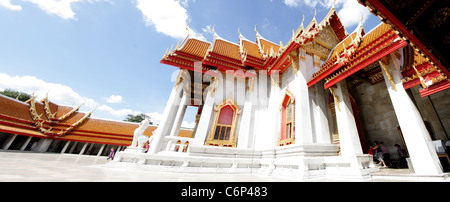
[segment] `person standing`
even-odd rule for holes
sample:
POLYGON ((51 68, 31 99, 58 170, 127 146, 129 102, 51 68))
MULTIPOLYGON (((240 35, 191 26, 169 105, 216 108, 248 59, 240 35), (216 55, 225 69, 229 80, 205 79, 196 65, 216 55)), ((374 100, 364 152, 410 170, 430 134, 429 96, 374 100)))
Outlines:
POLYGON ((376 152, 375 155, 377 156, 377 160, 379 161, 378 165, 379 164, 383 165, 383 168, 386 168, 387 167, 384 160, 384 156, 379 144, 378 145, 378 141, 374 141, 374 145, 373 150, 374 148, 376 152))
POLYGON ((111 148, 111 151, 107 159, 109 162, 109 158, 110 159, 114 160, 115 153, 114 148, 111 148))
POLYGON ((406 152, 403 148, 402 149, 400 145, 396 144, 393 146, 397 148, 397 154, 398 152, 400 162, 399 163, 398 168, 406 168, 407 166, 406 156, 406 152))
POLYGON ((390 153, 388 149, 384 144, 383 142, 380 142, 379 146, 383 154, 383 159, 386 165, 390 166, 388 167, 392 166, 390 158, 390 153))

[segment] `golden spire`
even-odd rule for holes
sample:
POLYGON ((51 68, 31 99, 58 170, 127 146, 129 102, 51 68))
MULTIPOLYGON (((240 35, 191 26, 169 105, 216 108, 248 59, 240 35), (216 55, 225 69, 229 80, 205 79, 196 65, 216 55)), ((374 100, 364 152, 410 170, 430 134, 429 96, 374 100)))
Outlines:
POLYGON ((189 24, 190 23, 186 23, 186 30, 188 31, 188 35, 190 31, 189 24))
POLYGON ((168 47, 164 55, 163 59, 164 59, 168 56, 167 55, 169 49, 168 47))
POLYGON ((301 27, 305 26, 304 25, 304 22, 305 18, 303 13, 303 19, 302 20, 301 27))
POLYGON ((173 47, 173 43, 169 52, 169 55, 172 54, 173 47))
POLYGON ((315 13, 313 19, 313 21, 317 21, 316 20, 317 9, 315 7, 315 13))

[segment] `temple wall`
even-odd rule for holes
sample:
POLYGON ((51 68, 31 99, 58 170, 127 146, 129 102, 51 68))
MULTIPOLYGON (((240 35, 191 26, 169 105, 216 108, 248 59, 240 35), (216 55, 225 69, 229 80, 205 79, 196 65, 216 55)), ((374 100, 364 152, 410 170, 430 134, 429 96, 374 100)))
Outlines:
POLYGON ((450 98, 449 100, 450 94, 450 90, 446 90, 429 96, 431 99, 435 109, 441 121, 445 131, 447 135, 445 136, 448 138, 450 134, 450 107, 450 98))
POLYGON ((364 83, 348 90, 355 100, 358 107, 360 120, 361 124, 363 128, 366 141, 370 146, 374 141, 383 142, 388 147, 392 159, 397 159, 398 155, 394 144, 403 145, 397 128, 399 126, 386 86, 385 82, 380 82, 372 86, 371 84, 364 83))
POLYGON ((447 141, 450 129, 450 99, 448 99, 450 92, 449 90, 439 92, 432 95, 426 97, 422 97, 419 92, 420 86, 416 86, 411 89, 411 93, 416 105, 420 112, 423 119, 427 124, 431 134, 433 140, 440 140, 447 141))

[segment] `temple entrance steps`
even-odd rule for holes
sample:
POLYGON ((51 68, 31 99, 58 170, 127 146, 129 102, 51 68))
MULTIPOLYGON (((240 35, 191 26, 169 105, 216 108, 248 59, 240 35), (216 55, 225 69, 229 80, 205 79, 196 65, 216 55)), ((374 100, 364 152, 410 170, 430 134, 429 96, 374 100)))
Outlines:
POLYGON ((108 163, 108 166, 119 167, 130 167, 147 170, 173 172, 196 173, 211 173, 224 174, 228 173, 239 174, 256 174, 268 176, 284 176, 302 180, 321 177, 351 177, 360 179, 370 177, 370 173, 378 171, 378 167, 374 166, 371 162, 371 156, 363 155, 356 157, 347 157, 337 156, 338 148, 333 145, 331 147, 322 145, 323 151, 316 150, 319 147, 301 146, 292 146, 273 150, 260 150, 229 148, 205 146, 190 146, 188 152, 180 152, 164 151, 154 154, 142 153, 142 149, 134 150, 130 149, 117 153, 114 161, 108 163))
POLYGON ((391 179, 398 180, 402 180, 421 181, 448 181, 450 178, 450 173, 446 173, 435 175, 420 175, 416 174, 410 170, 408 169, 399 169, 385 168, 382 168, 378 171, 370 174, 372 179, 381 180, 386 179, 393 180, 391 179))

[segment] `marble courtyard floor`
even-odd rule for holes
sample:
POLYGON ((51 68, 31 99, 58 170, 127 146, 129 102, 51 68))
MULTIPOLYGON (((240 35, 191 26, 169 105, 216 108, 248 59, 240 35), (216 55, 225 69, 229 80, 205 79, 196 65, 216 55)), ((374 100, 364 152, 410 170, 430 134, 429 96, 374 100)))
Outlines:
MULTIPOLYGON (((298 182, 298 180, 290 178, 271 176, 265 176, 253 174, 205 174, 183 173, 161 172, 138 170, 130 168, 119 168, 108 166, 106 157, 102 157, 71 154, 45 153, 37 153, 0 150, 0 182, 298 182)), ((372 178, 360 179, 332 178, 315 178, 304 182, 405 182, 428 181, 439 181, 450 182, 449 176, 437 178, 422 176, 414 176, 405 169, 380 169, 380 171, 373 174, 372 178)))

